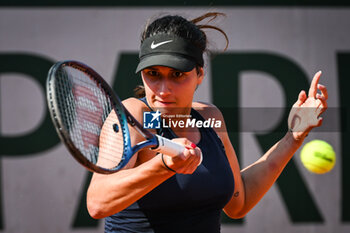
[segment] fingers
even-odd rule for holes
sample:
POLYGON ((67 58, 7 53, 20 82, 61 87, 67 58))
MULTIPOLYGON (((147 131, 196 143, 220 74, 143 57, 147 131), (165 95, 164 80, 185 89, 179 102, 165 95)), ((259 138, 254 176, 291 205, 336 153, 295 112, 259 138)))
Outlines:
POLYGON ((203 157, 201 150, 198 148, 197 149, 197 145, 193 143, 191 143, 190 146, 191 147, 190 150, 191 148, 194 149, 196 154, 199 154, 200 159, 198 165, 196 166, 198 166, 202 163, 203 157))
POLYGON ((186 138, 176 138, 172 139, 172 141, 176 142, 180 144, 181 144, 187 148, 192 148, 192 144, 195 145, 195 144, 191 142, 191 141, 186 138))
POLYGON ((203 158, 203 156, 200 148, 196 147, 193 149, 193 150, 196 155, 199 159, 198 163, 197 164, 198 167, 202 162, 203 158))
POLYGON ((179 169, 180 172, 186 174, 191 174, 196 170, 199 165, 200 157, 200 153, 197 152, 200 150, 189 149, 191 150, 188 150, 190 153, 191 154, 186 161, 186 164, 183 165, 181 169, 179 169))
POLYGON ((317 85, 318 88, 321 92, 321 94, 317 93, 316 96, 316 97, 318 104, 316 109, 317 113, 317 116, 321 115, 328 107, 327 101, 328 97, 328 93, 327 89, 324 85, 320 84, 317 85))
POLYGON ((181 159, 173 158, 173 165, 174 171, 175 169, 177 173, 187 174, 191 174, 196 170, 199 165, 201 152, 199 148, 197 147, 196 149, 190 148, 186 148, 183 154, 185 156, 181 157, 178 157, 181 159))
POLYGON ((202 153, 200 149, 201 148, 196 147, 196 145, 194 144, 190 146, 192 147, 190 148, 186 148, 188 149, 184 152, 186 153, 185 157, 188 163, 188 164, 184 165, 188 168, 189 168, 190 173, 193 173, 200 164, 201 164, 202 160, 202 153), (194 147, 196 148, 193 148, 194 147))
POLYGON ((317 127, 318 127, 322 125, 323 119, 324 118, 320 117, 318 118, 318 122, 316 126, 317 127))
POLYGON ((318 106, 316 107, 321 107, 326 109, 328 106, 327 102, 327 98, 325 96, 318 94, 316 96, 317 100, 321 101, 320 102, 318 106))
POLYGON ((327 89, 324 85, 320 84, 318 84, 317 88, 318 86, 318 88, 321 92, 321 94, 317 93, 316 95, 316 99, 319 99, 325 107, 326 105, 327 107, 327 102, 326 102, 328 98, 328 93, 327 89))
POLYGON ((322 73, 323 72, 319 71, 314 75, 312 82, 311 82, 308 94, 308 97, 311 97, 316 98, 317 90, 318 83, 321 75, 322 73))
POLYGON ((177 138, 172 140, 175 141, 175 142, 184 145, 185 149, 183 153, 181 155, 173 157, 168 156, 164 155, 166 162, 167 166, 169 167, 177 173, 188 174, 192 174, 197 168, 201 163, 202 152, 201 151, 196 145, 187 139, 185 138, 177 138))
POLYGON ((325 112, 328 106, 327 102, 328 96, 328 92, 326 86, 319 84, 319 80, 321 75, 321 70, 314 75, 314 76, 309 88, 308 97, 304 91, 301 91, 299 94, 298 99, 293 106, 293 107, 288 118, 288 127, 293 130, 293 135, 297 135, 295 138, 300 138, 305 137, 312 128, 320 126, 324 120, 319 116, 324 112, 325 112))
POLYGON ((326 98, 323 96, 318 94, 316 95, 318 104, 315 110, 317 118, 318 117, 322 114, 322 113, 326 111, 327 107, 328 107, 326 98))
POLYGON ((317 88, 318 86, 318 88, 321 92, 322 96, 324 96, 327 101, 328 97, 328 92, 326 86, 322 85, 323 84, 318 84, 317 88))
POLYGON ((306 94, 304 90, 303 90, 299 93, 297 102, 294 104, 294 107, 299 107, 304 103, 307 98, 306 94))

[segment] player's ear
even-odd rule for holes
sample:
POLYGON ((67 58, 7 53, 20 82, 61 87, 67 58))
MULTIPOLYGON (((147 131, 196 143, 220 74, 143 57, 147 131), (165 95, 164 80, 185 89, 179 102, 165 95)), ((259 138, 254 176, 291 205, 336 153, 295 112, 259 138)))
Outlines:
POLYGON ((203 67, 198 67, 200 66, 196 67, 197 74, 198 80, 197 85, 200 85, 203 80, 204 76, 204 71, 203 67))

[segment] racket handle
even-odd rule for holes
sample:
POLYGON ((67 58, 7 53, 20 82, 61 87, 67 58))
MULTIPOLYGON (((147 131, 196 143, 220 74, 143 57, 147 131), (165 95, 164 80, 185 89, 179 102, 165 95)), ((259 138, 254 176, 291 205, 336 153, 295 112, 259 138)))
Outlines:
POLYGON ((155 135, 157 139, 158 142, 158 146, 154 149, 153 150, 170 156, 174 157, 179 155, 182 154, 185 149, 186 148, 182 145, 174 142, 168 139, 158 135, 155 135))
MULTIPOLYGON (((157 135, 155 135, 158 141, 158 147, 157 147, 153 149, 152 150, 168 155, 174 157, 180 155, 178 154, 182 154, 185 149, 185 148, 183 145, 179 144, 161 136, 157 135)), ((200 161, 198 165, 198 166, 201 164, 203 159, 202 152, 201 153, 200 161)))

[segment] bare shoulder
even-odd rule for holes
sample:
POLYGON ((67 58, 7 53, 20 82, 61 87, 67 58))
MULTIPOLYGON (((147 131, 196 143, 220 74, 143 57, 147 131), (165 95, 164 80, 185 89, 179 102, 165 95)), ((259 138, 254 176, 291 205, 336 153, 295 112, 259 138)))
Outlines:
POLYGON ((142 122, 143 118, 143 112, 148 111, 149 111, 149 109, 145 103, 138 99, 131 97, 133 98, 129 98, 122 101, 122 103, 124 106, 137 121, 142 122))
MULTIPOLYGON (((135 98, 129 98, 121 102, 125 105, 124 106, 130 113, 138 122, 142 122, 143 112, 146 108, 148 109, 147 105, 146 105, 141 101, 135 98)), ((111 111, 104 123, 101 134, 107 134, 112 135, 113 128, 113 124, 118 121, 118 117, 115 111, 113 111, 115 110, 111 111)), ((139 141, 143 139, 141 137, 133 127, 129 126, 129 131, 133 142, 131 143, 135 143, 139 141)), ((106 137, 106 140, 117 140, 115 139, 110 137, 106 137)))
MULTIPOLYGON (((110 145, 118 145, 120 142, 120 138, 113 130, 113 125, 118 121, 118 117, 114 109, 108 116, 104 123, 101 133, 100 138, 100 153, 105 155, 103 156, 109 158, 106 155, 110 154, 111 149, 110 145), (115 135, 112 138, 111 135, 115 135)), ((142 122, 143 112, 148 109, 147 105, 138 99, 134 98, 129 98, 122 101, 123 105, 138 122, 142 122)), ((130 135, 131 145, 135 145, 136 144, 144 139, 134 128, 129 125, 129 131, 130 135)), ((135 166, 138 156, 133 156, 129 162, 124 169, 130 168, 135 166)), ((99 161, 100 164, 103 163, 107 164, 109 160, 105 161, 99 161)))
POLYGON ((224 121, 224 119, 222 114, 218 107, 217 108, 214 104, 202 102, 193 102, 192 104, 193 108, 201 114, 205 119, 213 118, 224 121))
POLYGON ((227 135, 227 130, 223 114, 221 113, 220 109, 213 104, 201 102, 193 102, 192 107, 206 120, 211 120, 211 121, 218 126, 213 128, 219 137, 223 140, 227 135))
POLYGON ((128 98, 122 101, 123 105, 125 106, 130 105, 130 108, 132 105, 136 105, 134 104, 141 106, 146 106, 145 103, 138 99, 133 97, 129 97, 131 98, 128 98))

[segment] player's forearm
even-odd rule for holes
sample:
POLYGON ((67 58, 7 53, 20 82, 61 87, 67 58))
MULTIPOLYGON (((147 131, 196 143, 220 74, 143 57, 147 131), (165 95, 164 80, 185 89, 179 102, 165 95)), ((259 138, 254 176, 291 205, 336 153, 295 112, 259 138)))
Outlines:
POLYGON ((90 215, 94 218, 103 218, 114 214, 126 208, 152 190, 160 184, 175 174, 167 169, 163 166, 160 156, 157 156, 135 168, 120 171, 111 175, 107 175, 95 174, 91 182, 87 195, 87 205, 90 215))
POLYGON ((242 170, 241 173, 244 184, 245 194, 245 199, 243 207, 240 212, 243 217, 248 211, 252 209, 275 182, 283 170, 294 154, 301 145, 303 141, 295 141, 291 133, 287 133, 284 137, 265 153, 261 158, 251 165, 242 170))

